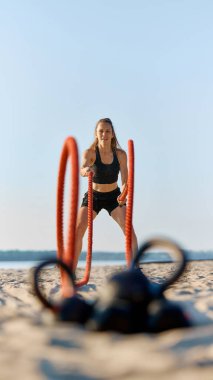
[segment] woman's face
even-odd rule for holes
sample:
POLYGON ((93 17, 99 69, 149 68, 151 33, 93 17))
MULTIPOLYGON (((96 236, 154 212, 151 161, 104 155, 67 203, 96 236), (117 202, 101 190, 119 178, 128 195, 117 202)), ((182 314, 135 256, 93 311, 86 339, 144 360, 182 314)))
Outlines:
POLYGON ((112 128, 110 124, 106 122, 102 122, 98 124, 96 131, 96 137, 97 137, 99 142, 105 141, 109 141, 111 144, 111 141, 114 135, 113 134, 112 128))

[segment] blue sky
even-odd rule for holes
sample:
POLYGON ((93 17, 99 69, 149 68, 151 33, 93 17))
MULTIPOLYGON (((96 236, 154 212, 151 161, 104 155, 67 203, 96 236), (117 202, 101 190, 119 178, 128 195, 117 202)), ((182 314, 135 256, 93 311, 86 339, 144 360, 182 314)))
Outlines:
MULTIPOLYGON (((1 179, 0 194, 0 249, 56 249, 55 231, 56 187, 59 159, 62 146, 66 136, 76 137, 80 155, 92 141, 95 123, 99 118, 108 117, 112 119, 121 146, 127 151, 127 139, 133 139, 135 150, 135 175, 134 224, 139 243, 152 236, 163 235, 174 239, 189 249, 212 249, 213 191, 212 161, 213 121, 213 48, 212 1, 169 0, 126 1, 114 0, 8 1, 0 0, 0 129, 1 133, 0 146, 1 155, 0 166, 1 179)), ((103 210, 94 223, 94 250, 124 251, 124 238, 119 228, 103 210)), ((80 199, 86 190, 87 180, 80 179, 80 199)))

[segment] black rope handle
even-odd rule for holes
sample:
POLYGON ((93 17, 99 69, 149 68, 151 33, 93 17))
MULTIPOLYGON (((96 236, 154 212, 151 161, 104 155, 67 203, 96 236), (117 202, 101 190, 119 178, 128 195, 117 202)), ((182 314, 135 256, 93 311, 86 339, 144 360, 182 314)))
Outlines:
POLYGON ((60 304, 55 304, 46 298, 42 292, 41 291, 39 285, 39 279, 41 271, 46 267, 53 264, 56 264, 64 270, 68 276, 72 286, 74 290, 75 286, 75 282, 73 273, 71 270, 62 260, 58 259, 50 259, 39 264, 35 269, 33 279, 33 284, 34 292, 43 305, 49 309, 56 313, 60 311, 60 304))
POLYGON ((171 240, 163 238, 154 238, 156 239, 151 239, 142 244, 137 253, 131 264, 131 270, 137 267, 139 262, 139 261, 146 251, 150 249, 151 248, 157 248, 161 247, 166 248, 171 250, 170 254, 176 259, 176 262, 179 262, 177 269, 163 284, 159 285, 160 289, 159 293, 163 293, 166 289, 180 277, 184 270, 185 269, 187 260, 186 259, 186 254, 184 250, 175 242, 171 240))

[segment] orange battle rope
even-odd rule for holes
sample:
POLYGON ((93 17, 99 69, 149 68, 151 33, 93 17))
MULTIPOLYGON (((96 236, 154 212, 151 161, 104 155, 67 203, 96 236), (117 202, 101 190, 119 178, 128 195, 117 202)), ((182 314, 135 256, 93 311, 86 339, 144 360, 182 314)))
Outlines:
MULTIPOLYGON (((75 237, 76 223, 78 203, 79 181, 79 171, 78 150, 76 142, 73 137, 68 137, 65 141, 61 154, 59 168, 58 180, 57 189, 57 231, 57 257, 66 263, 70 267, 72 267, 75 251, 75 237), (68 157, 71 161, 70 194, 71 194, 69 215, 68 228, 68 234, 67 245, 66 250, 64 246, 63 221, 64 188, 65 178, 68 157)), ((64 296, 70 296, 73 291, 68 283, 67 275, 61 270, 62 289, 63 289, 64 296)))
POLYGON ((134 185, 134 145, 132 140, 128 140, 128 165, 129 169, 128 178, 128 183, 127 187, 128 195, 128 199, 126 211, 125 231, 126 241, 126 259, 127 265, 129 268, 132 260, 132 223, 133 207, 134 185))
MULTIPOLYGON (((57 246, 58 250, 57 257, 62 260, 72 269, 76 259, 75 256, 75 234, 78 202, 79 180, 79 174, 78 151, 77 145, 75 139, 72 137, 68 137, 65 141, 62 151, 60 161, 59 168, 57 192, 57 246), (71 192, 70 207, 68 229, 68 237, 66 250, 64 247, 63 222, 64 186, 67 162, 70 157, 71 163, 71 175, 70 194, 71 192)), ((132 221, 133 203, 134 181, 134 152, 133 141, 129 139, 128 144, 129 167, 128 184, 120 196, 120 200, 125 200, 128 191, 128 198, 126 214, 126 225, 125 229, 126 239, 126 259, 127 265, 129 268, 132 258, 132 221)), ((84 285, 88 282, 90 275, 92 256, 93 221, 93 207, 92 184, 92 173, 90 173, 88 177, 88 244, 86 262, 86 267, 84 277, 80 281, 76 282, 76 286, 79 287, 84 285)), ((73 291, 67 281, 67 277, 63 271, 61 271, 62 285, 64 296, 70 296, 73 291)))
POLYGON ((130 266, 132 259, 132 222, 133 206, 134 184, 134 145, 132 140, 128 140, 128 166, 129 168, 128 181, 127 185, 122 192, 122 193, 119 197, 120 202, 121 201, 125 201, 128 193, 128 198, 126 212, 125 230, 126 242, 125 249, 126 253, 126 257, 127 267, 131 267, 130 266))

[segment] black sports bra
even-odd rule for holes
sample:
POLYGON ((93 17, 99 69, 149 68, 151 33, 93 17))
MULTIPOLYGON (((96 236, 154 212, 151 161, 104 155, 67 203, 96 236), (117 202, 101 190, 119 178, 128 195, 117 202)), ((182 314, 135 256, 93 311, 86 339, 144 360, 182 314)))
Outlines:
POLYGON ((92 166, 95 172, 95 174, 93 177, 93 181, 94 183, 103 184, 110 184, 116 182, 117 182, 120 168, 120 165, 115 151, 113 151, 113 160, 111 164, 106 164, 102 163, 100 154, 99 149, 100 148, 96 147, 96 158, 95 162, 92 166))

